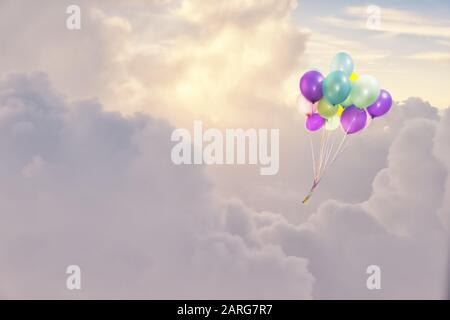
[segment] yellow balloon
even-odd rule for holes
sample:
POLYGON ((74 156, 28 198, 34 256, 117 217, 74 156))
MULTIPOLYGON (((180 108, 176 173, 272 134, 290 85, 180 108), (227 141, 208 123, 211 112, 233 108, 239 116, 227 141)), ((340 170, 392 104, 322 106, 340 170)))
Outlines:
POLYGON ((357 80, 359 76, 354 72, 350 75, 349 80, 353 81, 357 80))
POLYGON ((344 109, 345 108, 340 105, 338 105, 338 110, 336 114, 337 117, 341 117, 342 114, 344 110, 344 109))

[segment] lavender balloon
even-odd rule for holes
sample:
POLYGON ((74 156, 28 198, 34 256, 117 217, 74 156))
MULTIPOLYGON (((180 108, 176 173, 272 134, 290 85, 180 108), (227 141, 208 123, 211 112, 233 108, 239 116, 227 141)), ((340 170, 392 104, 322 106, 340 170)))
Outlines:
POLYGON ((392 98, 388 91, 382 89, 376 101, 371 105, 367 107, 367 111, 373 119, 374 118, 379 117, 383 115, 389 111, 392 105, 392 98))
POLYGON ((325 119, 321 117, 318 113, 314 113, 306 118, 306 128, 310 131, 315 131, 321 128, 325 123, 325 119))
POLYGON ((317 71, 314 70, 306 72, 301 78, 300 81, 300 90, 304 97, 311 102, 314 103, 320 100, 323 96, 322 89, 322 82, 324 78, 322 74, 317 71))
POLYGON ((367 119, 367 114, 364 109, 360 109, 352 105, 344 110, 341 116, 341 125, 344 131, 348 134, 352 134, 357 132, 365 128, 366 123, 367 119))

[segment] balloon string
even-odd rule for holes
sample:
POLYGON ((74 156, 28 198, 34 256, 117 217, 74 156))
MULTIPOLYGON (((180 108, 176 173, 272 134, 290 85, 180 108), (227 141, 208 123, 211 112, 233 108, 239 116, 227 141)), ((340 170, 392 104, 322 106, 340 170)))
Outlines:
MULTIPOLYGON (((315 175, 314 181, 312 186, 309 192, 305 197, 301 203, 306 204, 312 195, 314 191, 324 176, 328 168, 335 162, 337 158, 341 153, 344 144, 348 135, 348 132, 354 120, 355 119, 353 119, 342 138, 337 149, 336 150, 333 156, 331 161, 328 163, 329 159, 326 160, 326 164, 324 170, 323 168, 323 172, 319 172, 318 176, 315 175)), ((323 149, 323 140, 322 138, 321 141, 321 145, 322 143, 320 158, 321 158, 320 165, 321 167, 322 165, 323 149)), ((332 152, 334 143, 332 143, 328 155, 329 153, 328 158, 330 157, 332 152)), ((323 139, 323 134, 322 133, 322 137, 323 139)))
POLYGON ((315 165, 316 165, 316 177, 315 175, 314 179, 315 181, 320 173, 320 167, 322 155, 323 144, 324 140, 324 136, 325 132, 322 130, 321 134, 320 143, 318 158, 318 160, 315 165))
POLYGON ((334 136, 335 138, 334 132, 327 132, 327 134, 325 142, 325 146, 323 150, 323 158, 322 160, 320 174, 316 176, 316 181, 320 179, 323 174, 324 174, 330 162, 331 156, 334 149, 334 145, 335 141, 334 136))
MULTIPOLYGON (((325 144, 323 152, 323 157, 321 167, 321 174, 324 169, 325 169, 326 161, 326 156, 328 151, 329 145, 329 141, 330 133, 327 129, 326 133, 326 137, 325 144)), ((320 177, 319 178, 320 180, 320 177)))
POLYGON ((329 164, 329 160, 334 147, 334 136, 333 132, 329 134, 331 135, 331 141, 330 146, 326 149, 324 165, 324 173, 329 164))
POLYGON ((354 118, 345 132, 341 141, 332 159, 329 164, 326 168, 321 176, 318 181, 319 182, 322 178, 327 170, 336 160, 341 153, 342 153, 344 144, 348 135, 348 132, 351 126, 354 121, 354 118))
POLYGON ((328 136, 328 133, 323 126, 322 131, 321 143, 320 154, 320 160, 318 166, 318 173, 316 177, 318 180, 321 174, 324 156, 324 149, 326 145, 328 136))
MULTIPOLYGON (((313 165, 314 175, 313 184, 308 194, 304 199, 304 200, 301 202, 306 203, 312 195, 312 194, 314 190, 317 186, 321 178, 321 171, 324 170, 325 166, 325 162, 324 162, 326 154, 328 154, 329 142, 329 136, 328 131, 323 128, 322 131, 320 145, 320 149, 319 158, 317 163, 315 163, 314 156, 314 152, 312 153, 313 155, 313 162, 316 165, 313 165)), ((313 150, 311 137, 310 136, 311 149, 313 150)))
POLYGON ((309 135, 310 140, 310 144, 312 156, 313 164, 313 173, 314 175, 313 180, 313 184, 307 196, 304 198, 303 203, 306 203, 311 196, 314 190, 317 185, 320 174, 320 169, 322 165, 323 152, 324 146, 326 130, 322 129, 321 136, 319 144, 320 144, 319 149, 319 153, 317 161, 316 162, 314 148, 312 140, 311 135, 309 135))
POLYGON ((318 181, 314 180, 313 184, 307 196, 306 195, 302 202, 304 204, 306 204, 308 200, 309 200, 312 195, 314 190, 317 186, 320 180, 318 181))
POLYGON ((348 135, 348 132, 355 119, 352 119, 352 120, 350 124, 345 132, 345 135, 344 135, 340 144, 334 155, 333 159, 330 164, 334 163, 334 162, 340 154, 342 149, 342 147, 348 135))
POLYGON ((313 168, 314 180, 316 179, 316 167, 315 154, 314 147, 312 139, 312 135, 311 133, 307 136, 309 137, 311 153, 312 155, 312 164, 313 168))

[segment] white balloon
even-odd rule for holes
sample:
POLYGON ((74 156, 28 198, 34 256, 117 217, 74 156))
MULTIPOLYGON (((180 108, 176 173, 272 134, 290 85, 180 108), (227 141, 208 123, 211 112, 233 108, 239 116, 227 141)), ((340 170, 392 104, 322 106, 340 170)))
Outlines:
POLYGON ((302 94, 299 94, 297 98, 297 108, 298 112, 302 114, 307 116, 317 112, 317 102, 314 104, 306 99, 302 94))
POLYGON ((325 129, 329 131, 332 131, 338 128, 340 124, 340 117, 336 115, 327 120, 325 125, 325 129))

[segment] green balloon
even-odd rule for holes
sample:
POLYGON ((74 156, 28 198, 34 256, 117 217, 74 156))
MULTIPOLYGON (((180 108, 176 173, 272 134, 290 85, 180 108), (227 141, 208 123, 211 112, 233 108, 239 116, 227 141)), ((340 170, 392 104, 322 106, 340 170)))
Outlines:
POLYGON ((336 112, 337 114, 339 108, 336 106, 334 106, 327 101, 327 99, 323 98, 319 101, 317 108, 318 113, 324 118, 327 119, 329 119, 336 115, 336 112))
POLYGON ((350 96, 351 101, 356 107, 361 109, 366 107, 374 103, 377 99, 380 93, 380 87, 378 81, 373 77, 368 75, 364 75, 359 77, 353 84, 350 96))
POLYGON ((346 100, 341 103, 341 105, 345 108, 351 106, 353 103, 351 99, 351 95, 350 93, 346 100))

